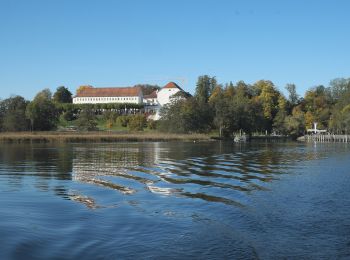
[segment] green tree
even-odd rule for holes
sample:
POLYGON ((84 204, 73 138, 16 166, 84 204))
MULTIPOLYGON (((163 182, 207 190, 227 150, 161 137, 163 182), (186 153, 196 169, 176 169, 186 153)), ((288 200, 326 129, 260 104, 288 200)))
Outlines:
POLYGON ((292 105, 293 106, 297 105, 297 104, 299 101, 299 96, 296 91, 296 87, 295 84, 287 84, 286 87, 285 87, 288 92, 289 95, 288 96, 289 101, 292 105))
POLYGON ((210 131, 213 118, 213 112, 208 104, 202 103, 195 98, 189 98, 187 99, 178 99, 171 103, 163 107, 160 112, 161 117, 160 124, 160 130, 168 132, 184 133, 205 132, 210 131))
POLYGON ((56 128, 57 126, 59 115, 58 110, 53 102, 52 102, 50 90, 46 89, 37 94, 32 102, 29 103, 26 110, 26 116, 30 121, 32 130, 45 131, 51 130, 56 128))
POLYGON ((81 110, 78 116, 77 120, 76 125, 79 130, 88 131, 98 130, 97 129, 97 118, 94 110, 88 107, 85 107, 87 108, 81 110))
POLYGON ((53 100, 58 103, 72 103, 72 93, 68 90, 69 89, 63 86, 59 86, 53 96, 53 100))
POLYGON ((280 94, 278 101, 278 111, 274 119, 273 126, 275 130, 279 133, 284 135, 287 134, 286 126, 285 124, 285 120, 287 116, 287 100, 281 95, 280 94))
POLYGON ((305 132, 305 121, 304 114, 299 105, 293 109, 292 115, 286 117, 285 122, 287 132, 291 137, 296 138, 304 134, 305 132))
POLYGON ((148 95, 157 90, 160 90, 161 88, 161 87, 157 85, 145 84, 138 84, 133 87, 140 87, 142 90, 143 95, 148 95))
POLYGON ((225 96, 224 92, 221 86, 219 85, 214 89, 209 99, 209 103, 214 110, 214 124, 219 130, 219 136, 221 137, 228 136, 228 133, 224 130, 227 130, 226 121, 228 117, 229 109, 228 100, 227 96, 232 98, 234 91, 233 87, 231 82, 231 85, 227 85, 225 89, 229 88, 233 91, 229 93, 228 93, 226 97, 225 96))
POLYGON ((343 94, 344 94, 350 91, 350 78, 344 79, 346 78, 337 78, 332 80, 331 79, 329 86, 330 84, 330 90, 332 94, 333 99, 337 100, 341 98, 343 94))
POLYGON ((201 103, 207 103, 210 96, 217 84, 216 78, 215 77, 211 77, 207 75, 205 75, 199 77, 196 85, 195 96, 196 99, 201 103))
POLYGON ((2 101, 0 107, 1 105, 2 117, 2 130, 5 131, 24 131, 28 130, 29 126, 29 123, 27 119, 25 114, 27 105, 28 103, 23 97, 19 96, 16 96, 9 98, 2 101))

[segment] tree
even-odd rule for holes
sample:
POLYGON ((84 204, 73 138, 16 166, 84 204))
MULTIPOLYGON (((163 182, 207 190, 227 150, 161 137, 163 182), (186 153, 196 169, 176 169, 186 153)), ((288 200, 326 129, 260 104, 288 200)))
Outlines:
POLYGON ((296 138, 299 136, 303 135, 305 132, 305 123, 304 114, 299 105, 293 109, 292 115, 286 117, 285 121, 286 127, 287 132, 291 137, 296 138))
POLYGON ((289 95, 288 96, 289 102, 293 105, 291 106, 295 106, 298 102, 299 100, 299 96, 296 91, 296 87, 295 84, 287 84, 286 87, 285 87, 288 92, 289 95))
POLYGON ((187 99, 177 99, 173 102, 163 107, 160 112, 161 117, 160 124, 160 129, 166 132, 187 133, 202 132, 206 132, 211 129, 211 125, 213 120, 213 112, 209 105, 201 102, 195 98, 189 98, 187 99))
POLYGON ((329 86, 330 84, 330 90, 332 94, 333 99, 337 100, 341 98, 343 94, 350 91, 350 78, 344 79, 346 78, 338 78, 331 80, 329 86))
POLYGON ((160 90, 161 88, 161 87, 157 85, 145 84, 138 84, 133 87, 140 87, 142 90, 143 95, 148 95, 152 93, 153 91, 160 90))
POLYGON ((272 129, 273 120, 278 110, 278 99, 281 94, 275 89, 274 85, 271 81, 261 80, 254 84, 256 89, 259 90, 260 94, 258 97, 260 104, 261 102, 263 114, 266 121, 265 125, 265 129, 270 132, 272 129))
POLYGON ((29 128, 29 123, 27 119, 25 114, 27 105, 28 103, 23 97, 19 96, 16 96, 9 98, 2 101, 1 103, 2 125, 2 130, 5 131, 25 131, 29 128))
POLYGON ((59 86, 53 96, 53 100, 58 103, 72 103, 72 94, 66 87, 62 86, 59 86))
POLYGON ((305 111, 310 113, 308 114, 309 119, 312 115, 313 120, 318 123, 318 125, 321 129, 326 127, 327 129, 331 114, 331 108, 333 104, 331 95, 330 90, 321 85, 311 89, 307 91, 305 95, 304 102, 305 111))
POLYGON ((205 75, 199 77, 196 85, 195 96, 197 100, 201 103, 207 103, 210 96, 217 84, 216 78, 215 77, 211 77, 207 75, 205 75))
POLYGON ((283 135, 287 134, 287 131, 285 125, 285 120, 287 116, 287 101, 281 94, 278 100, 278 111, 274 119, 274 121, 273 126, 276 131, 283 135))
POLYGON ((58 110, 53 102, 52 102, 50 90, 46 89, 38 93, 35 97, 33 101, 28 104, 26 111, 26 116, 30 121, 32 130, 45 131, 51 130, 56 128, 58 121, 59 115, 58 110))
POLYGON ((94 110, 88 107, 85 107, 87 108, 81 110, 78 116, 78 117, 76 125, 79 130, 88 131, 98 130, 97 129, 97 124, 96 120, 97 118, 94 110))

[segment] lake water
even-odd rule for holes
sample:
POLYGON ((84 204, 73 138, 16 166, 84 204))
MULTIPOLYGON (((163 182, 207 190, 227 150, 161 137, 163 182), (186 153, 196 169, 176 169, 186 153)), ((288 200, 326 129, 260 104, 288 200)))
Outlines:
POLYGON ((141 143, 89 144, 0 144, 0 259, 223 259, 242 259, 350 259, 350 144, 336 144, 270 143, 252 144, 238 144, 214 142, 147 142, 141 143))

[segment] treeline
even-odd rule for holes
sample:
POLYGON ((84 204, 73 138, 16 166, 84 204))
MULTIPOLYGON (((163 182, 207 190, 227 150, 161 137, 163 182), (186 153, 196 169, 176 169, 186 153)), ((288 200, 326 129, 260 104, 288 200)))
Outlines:
MULTIPOLYGON (((53 95, 48 89, 39 92, 31 102, 20 96, 15 96, 0 101, 0 131, 46 131, 55 130, 59 126, 73 126, 80 130, 96 130, 98 125, 102 120, 105 125, 104 129, 111 129, 117 125, 134 130, 142 130, 146 127, 166 132, 183 133, 205 133, 216 131, 222 136, 230 137, 239 132, 244 132, 248 134, 261 133, 287 135, 295 137, 303 135, 306 130, 313 127, 313 122, 318 122, 318 129, 324 129, 337 134, 350 134, 350 79, 339 78, 331 81, 329 86, 317 86, 307 90, 303 98, 298 95, 294 84, 286 84, 286 96, 269 80, 261 80, 253 84, 248 84, 242 81, 235 83, 219 84, 215 78, 205 75, 199 77, 197 82, 194 96, 178 94, 174 95, 171 103, 160 110, 161 120, 157 122, 146 120, 148 114, 142 113, 144 106, 136 104, 72 104, 72 94, 66 87, 59 87, 53 95)), ((142 85, 149 93, 157 88, 157 86, 147 85, 142 85)))
POLYGON ((334 133, 349 133, 350 129, 350 79, 336 79, 331 81, 328 87, 322 85, 311 88, 306 92, 304 98, 297 95, 295 84, 286 84, 287 97, 281 93, 270 80, 261 80, 253 84, 248 84, 242 81, 235 84, 231 82, 224 85, 217 83, 216 78, 205 75, 199 77, 194 96, 186 99, 173 99, 172 103, 162 109, 161 114, 160 129, 164 131, 185 133, 202 132, 209 132, 213 130, 219 130, 220 135, 228 137, 242 131, 248 134, 263 133, 286 135, 295 137, 303 135, 306 130, 313 127, 313 122, 318 122, 318 129, 326 129, 334 133))
POLYGON ((0 101, 0 131, 12 132, 21 131, 46 131, 55 130, 63 122, 69 123, 74 121, 78 129, 83 130, 96 130, 98 117, 99 116, 106 120, 110 127, 116 122, 117 116, 123 116, 117 121, 124 125, 126 121, 132 127, 136 125, 138 121, 145 122, 145 116, 135 116, 136 120, 130 115, 139 113, 143 106, 138 104, 76 104, 72 104, 72 94, 66 87, 59 87, 53 95, 50 90, 46 89, 38 93, 32 101, 28 101, 20 96, 14 96, 0 101))

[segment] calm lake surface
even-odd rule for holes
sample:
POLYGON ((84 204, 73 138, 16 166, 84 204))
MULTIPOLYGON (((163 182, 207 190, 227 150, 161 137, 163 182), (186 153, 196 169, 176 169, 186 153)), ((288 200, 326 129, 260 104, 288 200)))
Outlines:
POLYGON ((250 144, 238 144, 214 142, 148 142, 142 143, 86 144, 0 144, 0 259, 182 259, 281 259, 350 259, 350 144, 336 144, 270 143, 250 144))

